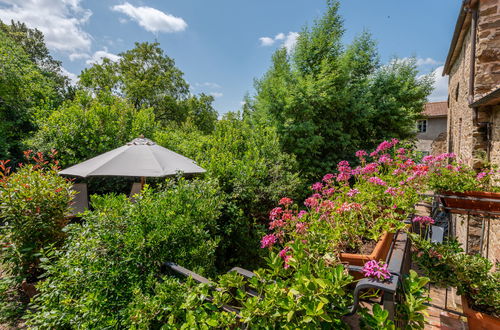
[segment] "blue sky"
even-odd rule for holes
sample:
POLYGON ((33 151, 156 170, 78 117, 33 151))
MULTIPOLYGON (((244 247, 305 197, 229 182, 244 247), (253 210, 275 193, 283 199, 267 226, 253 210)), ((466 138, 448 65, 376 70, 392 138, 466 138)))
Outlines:
MULTIPOLYGON (((116 59, 118 54, 133 47, 134 42, 158 41, 166 54, 174 59, 178 68, 182 70, 194 93, 204 92, 215 97, 214 107, 221 113, 239 109, 245 92, 253 93, 253 80, 262 76, 269 66, 272 53, 279 47, 286 46, 292 48, 295 38, 305 24, 310 24, 325 12, 326 0, 211 0, 170 0, 166 1, 136 0, 0 0, 0 19, 4 21, 19 20, 44 32, 48 46, 55 57, 63 62, 63 66, 70 76, 78 75, 82 69, 104 56, 116 59)), ((341 0, 341 14, 344 19, 346 32, 343 40, 347 43, 364 30, 370 31, 377 42, 382 62, 386 63, 395 56, 402 58, 412 56, 417 57, 421 73, 433 72, 437 79, 436 90, 429 100, 434 101, 446 99, 446 78, 441 78, 440 71, 446 57, 461 1, 455 0, 341 0)))

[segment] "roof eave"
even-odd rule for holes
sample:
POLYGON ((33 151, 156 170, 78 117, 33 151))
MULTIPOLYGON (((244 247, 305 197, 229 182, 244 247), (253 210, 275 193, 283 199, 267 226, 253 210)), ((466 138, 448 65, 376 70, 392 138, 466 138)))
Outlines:
POLYGON ((461 4, 459 15, 457 19, 457 22, 455 26, 454 32, 445 63, 442 75, 448 75, 455 58, 454 54, 456 49, 463 40, 463 38, 460 38, 468 13, 466 9, 466 5, 470 2, 466 0, 461 4))
POLYGON ((470 104, 469 107, 473 108, 481 106, 495 105, 500 104, 500 88, 497 88, 497 89, 493 91, 485 96, 470 104))

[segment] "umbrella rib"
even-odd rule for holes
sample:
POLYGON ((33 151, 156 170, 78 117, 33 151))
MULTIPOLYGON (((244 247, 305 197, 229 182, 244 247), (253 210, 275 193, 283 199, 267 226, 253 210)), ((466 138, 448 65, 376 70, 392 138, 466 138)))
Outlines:
POLYGON ((161 177, 162 176, 166 175, 165 174, 165 172, 164 168, 161 163, 157 158, 155 154, 153 149, 152 148, 148 148, 148 149, 152 155, 154 159, 157 163, 161 169, 162 173, 161 177))

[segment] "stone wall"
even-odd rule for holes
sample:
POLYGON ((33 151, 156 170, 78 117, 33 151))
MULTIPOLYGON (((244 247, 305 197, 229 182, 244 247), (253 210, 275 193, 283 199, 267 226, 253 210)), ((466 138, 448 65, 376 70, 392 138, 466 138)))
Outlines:
POLYGON ((475 73, 474 96, 474 100, 477 100, 500 87, 500 1, 496 0, 481 0, 479 3, 479 14, 478 21, 476 57, 475 73))
MULTIPOLYGON (((472 166, 478 167, 482 165, 481 161, 474 157, 478 151, 490 149, 490 162, 500 166, 500 106, 494 107, 484 107, 477 109, 477 113, 469 107, 468 96, 468 87, 470 72, 471 40, 469 27, 460 50, 460 54, 452 65, 449 76, 449 87, 448 132, 447 136, 449 151, 457 154, 458 158, 472 166), (489 145, 486 140, 487 126, 477 125, 481 122, 491 122, 491 140, 489 145)), ((495 0, 480 1, 476 55, 474 91, 474 101, 499 87, 500 79, 500 1, 495 0)), ((467 241, 470 252, 480 252, 482 219, 478 217, 469 217, 469 233, 467 237, 467 216, 454 215, 455 234, 465 249, 467 241)), ((494 262, 500 261, 500 217, 489 221, 489 238, 487 220, 485 224, 485 231, 483 249, 482 253, 494 262)))

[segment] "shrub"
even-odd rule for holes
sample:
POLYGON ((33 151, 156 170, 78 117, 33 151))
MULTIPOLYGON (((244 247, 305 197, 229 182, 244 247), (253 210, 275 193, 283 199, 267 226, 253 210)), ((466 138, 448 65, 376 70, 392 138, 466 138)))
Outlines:
MULTIPOLYGON (((0 219, 5 223, 0 229, 0 243, 2 250, 0 262, 5 265, 7 273, 18 278, 18 283, 25 279, 29 282, 36 281, 41 272, 39 265, 39 254, 41 250, 49 246, 61 244, 65 236, 63 229, 66 224, 66 218, 73 195, 70 183, 57 175, 57 167, 50 167, 47 161, 45 161, 41 153, 33 157, 38 161, 36 165, 30 164, 20 167, 15 173, 9 174, 4 161, 0 165, 0 191, 0 219)), ((26 153, 30 158, 30 153, 26 153)))
POLYGON ((29 316, 30 325, 51 328, 62 328, 76 325, 87 328, 120 327, 127 314, 127 307, 138 294, 151 295, 154 291, 162 263, 172 261, 183 265, 203 274, 214 274, 215 249, 219 241, 213 235, 223 202, 217 185, 212 181, 187 181, 183 179, 177 182, 168 181, 164 190, 155 192, 147 188, 135 203, 130 203, 124 195, 96 197, 91 198, 94 211, 88 211, 84 216, 84 225, 69 225, 69 238, 63 250, 56 252, 45 261, 47 279, 37 286, 40 292, 33 303, 34 313, 29 316))
POLYGON ((234 114, 229 114, 217 122, 215 130, 212 135, 205 135, 189 126, 162 131, 155 135, 155 141, 159 144, 193 159, 208 172, 204 176, 216 179, 227 197, 227 202, 218 221, 218 232, 222 239, 218 252, 218 267, 221 271, 235 264, 251 269, 260 261, 258 244, 262 231, 262 223, 267 217, 268 210, 278 201, 279 197, 284 195, 295 197, 304 183, 295 169, 296 163, 294 158, 280 151, 277 134, 274 129, 255 126, 234 114))

